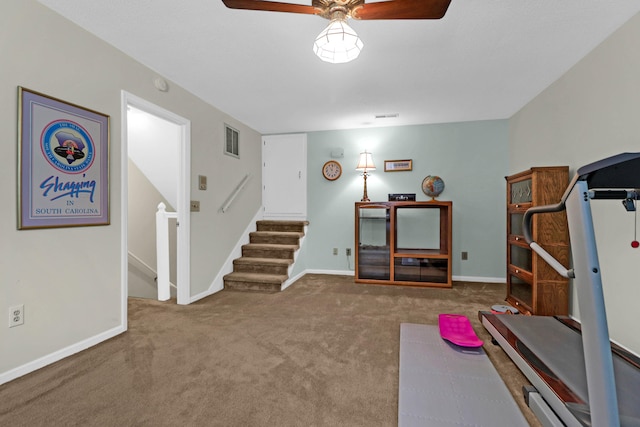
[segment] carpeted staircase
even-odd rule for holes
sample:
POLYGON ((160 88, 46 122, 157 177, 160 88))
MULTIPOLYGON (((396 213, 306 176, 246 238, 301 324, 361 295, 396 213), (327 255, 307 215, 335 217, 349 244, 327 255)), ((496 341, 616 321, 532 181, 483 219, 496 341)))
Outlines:
POLYGON ((282 286, 289 277, 289 268, 293 265, 295 252, 299 249, 301 240, 304 236, 308 221, 283 221, 264 220, 256 222, 257 231, 250 233, 250 243, 242 246, 242 257, 235 260, 233 272, 224 276, 224 288, 232 290, 273 292, 278 292, 282 290, 282 286))

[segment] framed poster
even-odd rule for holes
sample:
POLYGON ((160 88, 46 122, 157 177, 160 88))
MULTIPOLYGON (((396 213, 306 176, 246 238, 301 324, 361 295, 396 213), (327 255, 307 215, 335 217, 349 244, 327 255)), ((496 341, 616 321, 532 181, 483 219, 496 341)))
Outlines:
POLYGON ((412 160, 385 160, 384 163, 384 172, 407 171, 412 171, 412 160))
POLYGON ((19 155, 18 168, 18 229, 105 225, 109 225, 109 116, 44 95, 18 86, 19 109, 18 114, 19 155))

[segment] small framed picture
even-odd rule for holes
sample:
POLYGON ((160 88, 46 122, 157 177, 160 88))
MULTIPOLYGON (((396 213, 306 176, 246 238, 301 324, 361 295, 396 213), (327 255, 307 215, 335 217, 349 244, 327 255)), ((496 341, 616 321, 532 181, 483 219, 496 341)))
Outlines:
POLYGON ((412 171, 412 160, 384 160, 384 170, 385 172, 408 171, 412 171))
POLYGON ((19 134, 18 229, 84 226, 109 224, 109 116, 32 91, 19 86, 19 134))

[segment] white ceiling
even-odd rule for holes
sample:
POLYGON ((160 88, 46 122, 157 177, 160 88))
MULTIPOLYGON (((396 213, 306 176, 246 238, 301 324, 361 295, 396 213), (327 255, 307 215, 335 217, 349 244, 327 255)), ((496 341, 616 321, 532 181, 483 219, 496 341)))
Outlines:
POLYGON ((639 0, 453 0, 443 20, 350 21, 365 44, 359 59, 346 64, 328 64, 317 58, 312 51, 313 39, 329 23, 319 16, 227 9, 220 0, 38 0, 152 69, 262 134, 509 118, 640 10, 639 0), (379 119, 374 116, 397 113, 400 117, 379 119))

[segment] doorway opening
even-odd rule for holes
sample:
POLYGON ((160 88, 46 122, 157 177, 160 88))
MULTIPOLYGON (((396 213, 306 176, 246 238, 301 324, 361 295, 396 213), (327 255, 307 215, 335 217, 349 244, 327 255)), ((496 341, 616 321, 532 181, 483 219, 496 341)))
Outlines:
POLYGON ((167 206, 167 211, 176 211, 177 219, 170 223, 169 236, 173 236, 174 250, 172 282, 177 286, 172 295, 176 297, 178 304, 190 304, 189 240, 190 230, 189 202, 190 196, 190 121, 123 90, 122 95, 122 223, 122 256, 123 306, 125 310, 127 296, 157 296, 157 274, 155 238, 155 213, 160 202, 167 206))

